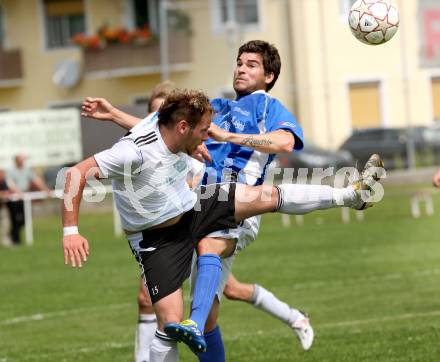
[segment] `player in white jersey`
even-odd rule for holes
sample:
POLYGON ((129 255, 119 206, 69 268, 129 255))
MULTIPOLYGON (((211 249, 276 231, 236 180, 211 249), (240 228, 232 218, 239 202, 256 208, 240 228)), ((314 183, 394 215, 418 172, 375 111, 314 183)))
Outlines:
MULTIPOLYGON (((223 274, 228 278, 226 284, 221 286, 225 298, 249 303, 258 309, 266 312, 279 319, 295 330, 299 331, 295 324, 297 309, 292 308, 261 285, 243 283, 239 281, 230 273, 228 277, 228 272, 231 268, 233 257, 222 260, 223 274)), ((135 362, 149 362, 150 343, 154 337, 157 327, 156 318, 149 294, 141 277, 141 279, 137 301, 139 314, 135 339, 135 362)), ((101 120, 108 120, 110 111, 120 113, 106 100, 102 98, 87 98, 84 102, 84 116, 90 117, 101 120)), ((155 87, 152 93, 149 104, 149 112, 156 112, 173 88, 170 82, 164 82, 155 87)), ((197 183, 203 175, 203 164, 193 158, 194 174, 198 174, 195 178, 190 176, 191 184, 197 183)), ((238 240, 241 250, 246 243, 253 241, 249 232, 242 232, 242 238, 238 240)), ((132 120, 127 114, 122 118, 118 117, 124 128, 130 127, 132 120)), ((301 340, 303 346, 309 347, 312 339, 308 337, 308 341, 301 340)), ((196 155, 198 160, 204 159, 201 155, 196 155)), ((246 227, 241 226, 237 229, 247 230, 246 227)), ((251 235, 256 235, 255 228, 251 235)), ((209 340, 210 335, 204 337, 209 340)), ((297 333, 299 337, 304 335, 297 333)), ((196 272, 191 275, 195 277, 196 272)))
MULTIPOLYGON (((284 322, 296 331, 300 331, 294 323, 299 319, 295 317, 297 309, 292 308, 284 302, 280 300, 273 294, 262 286, 257 284, 240 283, 230 272, 223 291, 223 295, 228 299, 247 302, 258 309, 266 312, 284 322)), ((136 330, 134 356, 136 362, 148 362, 150 345, 157 328, 156 318, 149 294, 141 277, 141 280, 137 299, 139 315, 136 330)), ((158 111, 166 96, 171 92, 174 87, 171 82, 165 82, 156 86, 152 92, 148 107, 149 113, 158 111)), ((190 179, 191 185, 199 184, 199 178, 203 176, 203 163, 193 159, 194 172, 190 179)), ((232 257, 222 261, 222 274, 225 275, 228 270, 226 267, 233 260, 232 257)), ((308 347, 311 345, 312 339, 308 337, 308 340, 300 339, 303 346, 308 347)), ((102 107, 112 107, 109 103, 101 99, 102 107)), ((211 330, 209 334, 204 336, 209 341, 211 335, 216 335, 211 330)), ((195 261, 193 257, 193 268, 191 276, 195 277, 194 269, 195 261)), ((243 234, 246 240, 251 241, 247 234, 243 234)), ((296 333, 300 338, 304 333, 296 333)), ((237 243, 242 243, 245 241, 239 239, 237 243)), ((198 159, 203 162, 203 156, 198 159)), ((220 358, 219 353, 217 353, 217 358, 220 358)), ((308 336, 312 336, 310 332, 308 336)))
MULTIPOLYGON (((176 344, 162 333, 165 324, 177 324, 183 314, 182 282, 189 274, 192 252, 196 243, 211 232, 236 226, 240 221, 259 214, 276 211, 291 214, 296 213, 303 196, 296 194, 295 185, 287 184, 276 186, 249 186, 235 183, 217 184, 200 188, 196 196, 186 185, 186 174, 189 169, 187 154, 193 153, 200 144, 208 138, 208 129, 212 112, 206 97, 199 92, 176 92, 168 97, 161 109, 156 124, 154 115, 146 119, 135 131, 123 138, 110 149, 79 163, 66 173, 65 195, 74 195, 65 199, 63 205, 63 224, 64 228, 63 247, 65 263, 80 267, 89 253, 88 241, 78 233, 78 217, 79 205, 87 176, 98 179, 107 176, 112 179, 114 191, 118 194, 116 202, 126 234, 133 252, 141 266, 158 319, 159 328, 151 348, 151 362, 177 360, 176 344)), ((377 169, 372 172, 364 172, 365 179, 345 189, 333 189, 332 204, 325 207, 349 206, 358 209, 367 205, 362 190, 374 188, 374 179, 378 178, 377 169)), ((215 288, 207 291, 208 295, 200 301, 209 309, 215 294, 215 288)), ((215 267, 216 255, 204 255, 200 258, 208 266, 215 267)), ((205 349, 203 335, 196 334, 197 350, 205 349)), ((215 128, 209 130, 210 136, 219 139, 215 128)), ((372 157, 372 163, 380 166, 380 158, 372 157)))

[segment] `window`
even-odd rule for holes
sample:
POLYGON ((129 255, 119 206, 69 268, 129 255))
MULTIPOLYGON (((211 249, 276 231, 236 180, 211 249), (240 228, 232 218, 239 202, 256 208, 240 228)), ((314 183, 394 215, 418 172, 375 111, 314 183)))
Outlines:
POLYGON ((432 93, 433 113, 433 117, 435 121, 440 121, 440 78, 433 78, 432 81, 432 93))
MULTIPOLYGON (((235 17, 236 21, 240 24, 246 25, 253 24, 258 24, 258 7, 257 0, 236 0, 231 3, 235 5, 235 17)), ((221 19, 222 23, 226 23, 228 19, 228 15, 227 8, 229 0, 220 0, 221 15, 221 19)))
POLYGON ((4 27, 4 15, 2 6, 0 4, 0 50, 4 45, 4 38, 5 34, 4 27))
POLYGON ((134 29, 140 29, 146 27, 148 27, 153 33, 157 34, 159 31, 159 25, 158 21, 159 17, 159 0, 128 0, 128 14, 127 24, 129 28, 134 29))
POLYGON ((370 83, 351 83, 349 89, 349 95, 351 115, 352 128, 360 128, 377 127, 382 124, 380 88, 380 83, 376 82, 372 82, 370 83))
POLYGON ((232 12, 231 16, 235 19, 239 26, 246 28, 259 26, 259 11, 258 0, 216 0, 214 10, 215 18, 214 22, 218 30, 223 30, 224 26, 228 20, 228 5, 231 4, 233 5, 232 12))
POLYGON ((135 96, 133 100, 133 104, 137 106, 143 106, 148 107, 150 101, 150 97, 146 96, 135 96))
POLYGON ((44 6, 44 11, 46 30, 46 39, 48 48, 52 48, 69 46, 72 36, 78 33, 85 33, 85 17, 83 0, 43 0, 44 6))

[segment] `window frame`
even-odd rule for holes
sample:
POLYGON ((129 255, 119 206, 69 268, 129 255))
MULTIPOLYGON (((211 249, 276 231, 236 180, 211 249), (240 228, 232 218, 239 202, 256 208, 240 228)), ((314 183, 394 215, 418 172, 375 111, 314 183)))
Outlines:
POLYGON ((390 127, 390 118, 388 94, 389 94, 388 85, 385 78, 381 75, 372 75, 370 76, 352 76, 345 78, 344 83, 344 97, 346 106, 345 107, 345 127, 347 131, 346 135, 353 133, 354 128, 353 128, 351 116, 350 91, 350 85, 353 85, 367 83, 379 83, 379 93, 381 108, 381 122, 380 127, 385 128, 390 127))
MULTIPOLYGON (((73 44, 69 44, 58 46, 49 46, 48 25, 48 20, 46 14, 45 0, 38 0, 39 11, 41 20, 40 30, 43 35, 41 38, 42 40, 42 48, 47 51, 57 51, 69 49, 75 49, 78 47, 73 44)), ((84 14, 83 12, 84 22, 84 35, 89 33, 90 24, 88 14, 88 0, 82 0, 83 4, 84 14)))
MULTIPOLYGON (((226 33, 227 29, 227 22, 223 22, 222 20, 221 1, 228 1, 226 0, 210 0, 211 9, 212 29, 213 33, 217 35, 226 33)), ((261 18, 262 11, 262 7, 261 0, 255 0, 256 4, 257 15, 258 19, 256 23, 241 24, 237 27, 239 32, 260 32, 262 28, 262 16, 261 18)))
MULTIPOLYGON (((148 15, 149 29, 155 34, 159 34, 159 5, 160 7, 159 0, 148 0, 148 15)), ((125 0, 125 12, 124 16, 125 20, 124 22, 127 28, 131 30, 135 30, 136 28, 135 9, 135 5, 134 0, 125 0)))

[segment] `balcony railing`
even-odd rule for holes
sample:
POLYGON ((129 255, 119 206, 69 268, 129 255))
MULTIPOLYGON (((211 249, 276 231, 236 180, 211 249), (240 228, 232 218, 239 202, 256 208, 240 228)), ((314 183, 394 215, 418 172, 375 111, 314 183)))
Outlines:
POLYGON ((0 87, 12 87, 20 85, 23 77, 22 62, 21 55, 21 51, 17 49, 15 50, 6 50, 0 49, 0 87))
MULTIPOLYGON (((128 44, 110 44, 105 48, 96 50, 88 49, 84 49, 84 69, 87 76, 92 77, 117 77, 144 74, 151 74, 160 72, 160 43, 157 39, 142 45, 128 44)), ((185 70, 190 67, 192 58, 191 43, 190 36, 183 32, 170 33, 169 42, 169 66, 171 71, 185 70)))

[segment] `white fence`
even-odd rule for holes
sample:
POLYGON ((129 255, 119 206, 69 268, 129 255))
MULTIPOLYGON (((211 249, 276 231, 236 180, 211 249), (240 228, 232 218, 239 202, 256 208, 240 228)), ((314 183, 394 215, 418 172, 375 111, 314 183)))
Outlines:
MULTIPOLYGON (((25 241, 27 245, 32 246, 34 241, 33 226, 33 222, 32 201, 38 200, 55 199, 61 200, 57 195, 62 195, 62 191, 59 191, 48 194, 45 192, 27 192, 22 194, 22 198, 24 205, 25 234, 25 241)), ((118 211, 113 200, 113 214, 114 234, 119 237, 122 233, 122 230, 118 211)), ((89 188, 85 188, 83 195, 88 196, 95 196, 97 193, 101 195, 112 194, 112 190, 111 186, 106 186, 104 191, 100 192, 95 189, 89 188)), ((4 223, 1 227, 5 227, 4 223)), ((61 223, 60 225, 60 231, 61 229, 61 223)))

